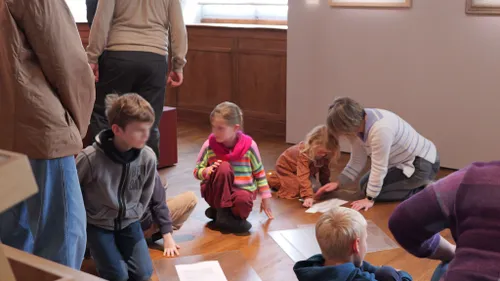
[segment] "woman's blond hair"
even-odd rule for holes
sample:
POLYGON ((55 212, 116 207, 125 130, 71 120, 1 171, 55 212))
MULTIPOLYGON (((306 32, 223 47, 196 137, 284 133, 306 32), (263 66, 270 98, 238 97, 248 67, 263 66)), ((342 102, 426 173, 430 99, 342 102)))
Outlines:
POLYGON ((210 121, 212 121, 215 116, 219 116, 223 119, 230 125, 239 125, 241 130, 243 127, 243 115, 242 111, 239 106, 231 102, 226 101, 219 104, 214 108, 210 115, 210 121))
POLYGON ((359 129, 364 119, 365 113, 364 109, 362 105, 350 98, 346 97, 340 97, 335 99, 331 105, 330 104, 327 120, 328 133, 337 138, 342 135, 356 133, 359 129))
POLYGON ((337 141, 333 138, 329 138, 326 125, 319 125, 314 128, 307 134, 305 139, 303 148, 300 152, 306 154, 310 160, 315 161, 316 155, 318 148, 322 147, 329 151, 332 154, 330 160, 330 168, 332 168, 335 163, 338 156, 339 146, 337 141))

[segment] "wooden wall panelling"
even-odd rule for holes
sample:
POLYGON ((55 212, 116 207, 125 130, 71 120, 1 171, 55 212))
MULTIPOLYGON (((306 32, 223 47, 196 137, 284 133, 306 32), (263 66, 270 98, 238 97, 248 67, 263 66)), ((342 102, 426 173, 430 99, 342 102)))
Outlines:
MULTIPOLYGON (((237 103, 244 112, 244 127, 247 132, 259 132, 285 137, 286 103, 286 28, 264 28, 236 25, 187 25, 189 45, 187 56, 187 64, 184 70, 184 84, 178 88, 167 88, 165 104, 177 108, 179 119, 198 122, 208 127, 209 114, 215 105, 224 101, 231 101, 237 103)), ((77 24, 84 47, 88 44, 89 29, 87 24, 77 24)))
POLYGON ((188 26, 189 48, 187 59, 188 63, 185 69, 185 84, 175 91, 177 98, 177 103, 169 105, 178 107, 179 119, 198 120, 208 124, 208 115, 215 105, 223 101, 229 100, 238 104, 244 112, 244 127, 247 132, 257 131, 285 137, 286 101, 286 29, 245 28, 218 26, 188 26))

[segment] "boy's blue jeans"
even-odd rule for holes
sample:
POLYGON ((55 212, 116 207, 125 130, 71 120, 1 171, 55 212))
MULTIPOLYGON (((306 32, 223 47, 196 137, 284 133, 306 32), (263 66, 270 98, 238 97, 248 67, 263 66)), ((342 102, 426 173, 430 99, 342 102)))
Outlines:
POLYGON ((142 281, 149 280, 153 272, 152 262, 149 253, 148 247, 144 237, 140 222, 138 221, 119 231, 112 231, 91 225, 87 225, 88 243, 91 254, 96 264, 97 270, 101 278, 112 281, 142 281))
POLYGON ((0 240, 5 244, 70 267, 79 270, 83 260, 86 244, 86 215, 74 157, 70 156, 61 158, 46 160, 29 160, 39 189, 37 194, 11 208, 0 215, 0 240))

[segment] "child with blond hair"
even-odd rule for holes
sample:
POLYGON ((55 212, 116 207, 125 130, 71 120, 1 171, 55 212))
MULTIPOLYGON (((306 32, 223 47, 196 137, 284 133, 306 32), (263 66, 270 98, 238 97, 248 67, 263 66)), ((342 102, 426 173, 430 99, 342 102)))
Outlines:
POLYGON ((279 198, 292 199, 299 197, 304 200, 303 206, 308 208, 312 206, 314 202, 313 197, 315 192, 322 186, 330 184, 330 171, 338 154, 338 146, 336 142, 329 141, 326 125, 321 125, 312 129, 307 135, 305 140, 289 148, 281 154, 276 163, 276 174, 277 180, 269 180, 271 188, 278 190, 277 194, 279 198))
POLYGON ((341 207, 336 207, 325 213, 321 216, 316 225, 316 237, 322 254, 315 255, 307 260, 298 262, 294 267, 294 271, 299 281, 412 281, 411 275, 403 271, 398 271, 391 267, 386 266, 380 267, 373 266, 364 260, 368 248, 367 241, 367 221, 359 212, 349 208, 341 207))
POLYGON ((268 218, 273 219, 270 203, 272 195, 267 180, 257 144, 252 138, 242 132, 243 120, 243 114, 241 110, 236 104, 229 102, 223 102, 215 107, 209 116, 212 127, 212 133, 202 147, 198 156, 194 176, 201 181, 201 195, 210 206, 205 213, 207 217, 213 220, 213 227, 220 230, 236 233, 245 233, 249 231, 251 226, 247 219, 252 210, 257 190, 262 198, 261 211, 265 211, 268 218))

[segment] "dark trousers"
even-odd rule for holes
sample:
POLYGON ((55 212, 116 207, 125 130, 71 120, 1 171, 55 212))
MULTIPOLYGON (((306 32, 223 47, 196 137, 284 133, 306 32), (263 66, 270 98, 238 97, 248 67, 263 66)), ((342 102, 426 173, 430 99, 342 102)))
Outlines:
MULTIPOLYGON (((403 172, 402 170, 395 167, 389 169, 383 183, 383 184, 380 194, 375 200, 383 202, 400 201, 405 200, 422 189, 428 184, 434 180, 440 168, 440 161, 438 156, 434 164, 420 157, 416 157, 413 163, 415 170, 412 176, 408 178, 403 172)), ((360 181, 360 188, 363 193, 366 193, 370 172, 369 172, 363 176, 360 181)))
POLYGON ((202 184, 201 189, 201 196, 205 199, 209 206, 217 209, 222 208, 230 208, 235 217, 243 219, 247 219, 251 212, 253 207, 253 202, 255 198, 255 193, 242 189, 238 188, 234 186, 234 173, 231 165, 227 162, 222 162, 218 168, 212 174, 209 180, 202 184))
POLYGON ((153 272, 152 263, 146 241, 145 241, 141 227, 140 222, 136 222, 119 231, 110 231, 89 224, 87 227, 88 245, 100 276, 106 280, 115 281, 142 281, 149 280, 153 272))
POLYGON ((105 99, 107 95, 115 93, 120 95, 128 93, 137 93, 149 102, 155 111, 155 119, 147 145, 153 149, 158 159, 159 156, 159 141, 160 135, 158 126, 163 110, 165 98, 167 67, 167 61, 165 56, 147 52, 123 51, 105 51, 99 60, 99 80, 96 84, 96 99, 91 119, 89 131, 92 141, 99 132, 110 127, 105 114, 105 99))
POLYGON ((91 28, 96 11, 98 3, 98 0, 86 0, 87 15, 87 19, 89 27, 91 28))

